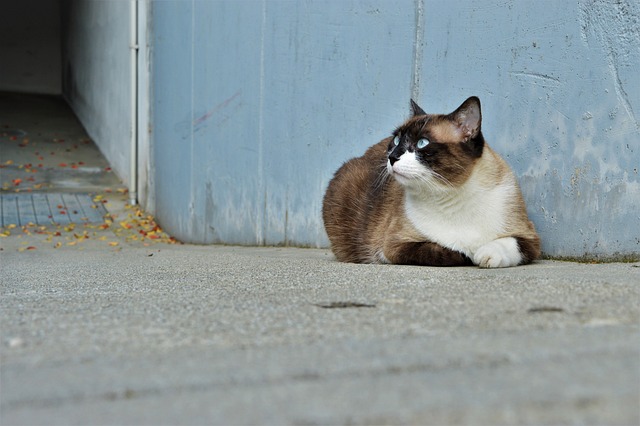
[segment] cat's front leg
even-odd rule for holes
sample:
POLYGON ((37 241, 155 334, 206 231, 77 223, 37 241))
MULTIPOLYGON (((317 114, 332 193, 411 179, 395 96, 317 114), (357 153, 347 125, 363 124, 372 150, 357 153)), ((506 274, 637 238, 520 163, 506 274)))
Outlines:
POLYGON ((390 263, 397 264, 401 264, 431 266, 461 266, 472 265, 471 259, 464 254, 460 252, 452 250, 435 243, 427 241, 418 242, 398 241, 389 241, 385 244, 384 251, 384 256, 390 263))
POLYGON ((523 262, 523 257, 520 251, 518 239, 511 237, 499 238, 483 245, 473 254, 473 263, 482 268, 496 268, 516 266, 523 262))

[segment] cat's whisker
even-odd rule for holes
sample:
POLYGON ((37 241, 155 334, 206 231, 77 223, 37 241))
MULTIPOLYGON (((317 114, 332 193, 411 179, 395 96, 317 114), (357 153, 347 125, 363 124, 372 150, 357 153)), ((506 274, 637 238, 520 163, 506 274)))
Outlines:
POLYGON ((387 169, 386 162, 379 166, 379 170, 373 183, 373 189, 377 191, 378 190, 385 184, 387 180, 390 176, 387 169))
MULTIPOLYGON (((438 181, 442 183, 449 188, 454 188, 454 185, 446 178, 441 174, 431 170, 431 176, 438 180, 438 181)), ((432 187, 436 187, 430 179, 429 182, 432 186, 432 187)))

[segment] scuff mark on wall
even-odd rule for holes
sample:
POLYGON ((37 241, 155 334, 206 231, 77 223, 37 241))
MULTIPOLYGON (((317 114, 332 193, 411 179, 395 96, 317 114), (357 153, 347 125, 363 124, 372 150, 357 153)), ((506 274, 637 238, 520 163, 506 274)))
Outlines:
MULTIPOLYGON (((216 105, 211 109, 202 115, 195 119, 194 119, 192 124, 195 132, 199 131, 205 124, 208 121, 214 116, 220 113, 224 109, 229 107, 236 99, 240 97, 242 91, 237 91, 235 94, 216 105)), ((222 122, 226 121, 230 117, 226 116, 221 119, 222 122)))
POLYGON ((521 77, 529 80, 534 84, 539 84, 539 85, 556 87, 561 83, 560 78, 556 77, 542 73, 531 72, 525 71, 510 71, 509 74, 517 77, 521 77))
MULTIPOLYGON (((235 107, 234 112, 241 105, 237 102, 242 94, 242 90, 239 90, 230 97, 219 103, 209 110, 205 112, 192 112, 198 118, 191 119, 191 111, 189 116, 177 122, 174 126, 175 132, 179 134, 184 141, 192 136, 192 132, 196 133, 203 129, 212 118, 219 115, 230 106, 235 103, 235 107)), ((226 122, 231 116, 230 114, 226 114, 218 119, 217 125, 226 122)))

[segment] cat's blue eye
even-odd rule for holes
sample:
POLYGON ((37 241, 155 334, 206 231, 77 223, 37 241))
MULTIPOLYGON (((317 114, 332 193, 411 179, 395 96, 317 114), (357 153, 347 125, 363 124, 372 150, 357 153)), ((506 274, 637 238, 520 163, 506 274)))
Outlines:
POLYGON ((418 140, 417 144, 416 145, 418 149, 422 149, 426 147, 429 143, 429 140, 423 138, 423 139, 418 140))
POLYGON ((400 145, 399 144, 399 136, 395 136, 393 140, 393 144, 396 146, 400 145))

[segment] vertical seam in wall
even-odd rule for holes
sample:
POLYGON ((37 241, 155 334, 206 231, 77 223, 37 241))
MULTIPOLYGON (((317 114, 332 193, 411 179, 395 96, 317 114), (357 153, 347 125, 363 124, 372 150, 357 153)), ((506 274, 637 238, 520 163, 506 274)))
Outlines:
POLYGON ((266 20, 266 0, 262 0, 262 10, 260 58, 259 93, 259 109, 258 114, 259 118, 258 129, 258 199, 264 197, 261 204, 259 201, 256 207, 257 212, 256 235, 256 240, 259 245, 265 244, 265 229, 267 206, 267 198, 266 189, 264 181, 264 154, 263 145, 264 139, 263 135, 264 131, 264 79, 265 73, 264 58, 265 42, 266 20))
POLYGON ((414 41, 413 62, 411 88, 411 97, 417 102, 419 102, 420 90, 420 77, 422 70, 422 57, 424 33, 424 0, 415 0, 415 36, 414 41))
POLYGON ((194 103, 195 59, 195 13, 196 1, 192 0, 191 5, 192 14, 191 27, 191 81, 190 83, 191 87, 190 91, 191 101, 189 116, 190 134, 189 140, 190 144, 190 193, 188 209, 189 209, 189 219, 187 224, 188 228, 188 234, 192 235, 194 228, 194 224, 196 221, 194 208, 195 198, 195 183, 194 174, 196 168, 194 162, 194 127, 193 123, 195 114, 194 109, 194 103))

